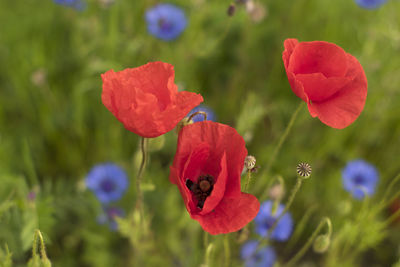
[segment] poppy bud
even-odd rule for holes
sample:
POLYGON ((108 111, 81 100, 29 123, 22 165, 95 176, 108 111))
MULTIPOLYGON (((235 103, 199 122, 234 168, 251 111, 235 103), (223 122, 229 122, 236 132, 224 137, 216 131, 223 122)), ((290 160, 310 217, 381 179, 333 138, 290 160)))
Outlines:
POLYGON ((283 197, 285 193, 285 192, 284 188, 282 184, 274 184, 269 190, 268 194, 270 199, 275 200, 281 200, 283 197))
POLYGON ((313 250, 317 253, 323 253, 327 251, 330 245, 330 239, 329 235, 319 235, 315 240, 313 244, 313 250))
POLYGON ((256 160, 257 159, 253 156, 249 155, 245 157, 244 165, 247 170, 251 170, 255 168, 256 160))

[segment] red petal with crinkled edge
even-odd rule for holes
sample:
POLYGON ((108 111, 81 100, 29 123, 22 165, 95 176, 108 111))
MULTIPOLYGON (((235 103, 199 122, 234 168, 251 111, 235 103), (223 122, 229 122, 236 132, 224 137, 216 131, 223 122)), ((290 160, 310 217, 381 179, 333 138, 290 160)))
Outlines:
POLYGON ((173 129, 187 114, 191 110, 200 104, 203 100, 201 95, 189 92, 178 92, 177 87, 174 82, 174 73, 173 66, 169 64, 161 62, 151 62, 147 64, 136 68, 129 68, 119 72, 108 71, 102 75, 103 85, 102 102, 119 121, 123 123, 126 129, 144 137, 156 137, 165 133, 173 129))
POLYGON ((364 107, 367 95, 367 80, 365 74, 361 65, 356 58, 349 54, 347 54, 349 68, 346 77, 355 77, 353 80, 337 93, 327 100, 322 102, 313 102, 308 104, 309 111, 317 116, 322 122, 331 127, 339 129, 347 127, 357 119, 364 107))
POLYGON ((289 59, 288 71, 296 74, 322 73, 326 77, 343 77, 347 71, 347 59, 346 52, 340 47, 332 43, 321 41, 313 41, 311 42, 301 42, 296 45, 289 59))
POLYGON ((283 52, 282 57, 284 64, 285 70, 287 74, 288 80, 291 86, 292 90, 297 96, 303 100, 303 101, 308 102, 309 100, 307 96, 304 91, 303 85, 298 81, 295 79, 295 75, 291 72, 288 70, 289 62, 292 53, 298 42, 296 39, 285 39, 284 44, 285 49, 283 52))
POLYGON ((192 218, 198 220, 204 230, 208 232, 213 235, 222 234, 238 231, 254 219, 258 212, 260 207, 260 204, 256 197, 250 194, 245 193, 241 193, 241 196, 237 198, 223 198, 215 209, 215 210, 211 212, 206 215, 192 215, 192 218))

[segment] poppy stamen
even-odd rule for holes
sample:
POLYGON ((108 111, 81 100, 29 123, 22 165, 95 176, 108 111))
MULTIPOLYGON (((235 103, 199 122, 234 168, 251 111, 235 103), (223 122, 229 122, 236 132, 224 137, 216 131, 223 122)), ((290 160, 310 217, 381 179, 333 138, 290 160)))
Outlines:
POLYGON ((188 179, 186 181, 186 186, 193 194, 193 195, 197 201, 197 207, 201 209, 203 208, 205 201, 206 200, 208 196, 210 196, 213 189, 214 181, 213 177, 210 175, 201 175, 198 179, 197 183, 194 182, 188 179))

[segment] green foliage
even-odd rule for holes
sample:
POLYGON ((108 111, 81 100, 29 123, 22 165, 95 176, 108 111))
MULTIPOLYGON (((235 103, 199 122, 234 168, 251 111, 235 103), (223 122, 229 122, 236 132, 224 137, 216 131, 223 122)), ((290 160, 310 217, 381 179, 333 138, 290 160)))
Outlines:
POLYGON ((12 254, 9 250, 7 245, 5 245, 3 251, 3 248, 0 248, 0 266, 3 267, 11 267, 12 265, 12 254))

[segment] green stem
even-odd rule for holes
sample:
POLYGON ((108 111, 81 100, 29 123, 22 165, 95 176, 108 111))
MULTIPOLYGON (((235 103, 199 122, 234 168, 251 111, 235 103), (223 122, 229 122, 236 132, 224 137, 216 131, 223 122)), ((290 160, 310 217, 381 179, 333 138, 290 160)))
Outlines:
POLYGON ((299 259, 301 259, 313 243, 315 239, 325 224, 327 225, 328 229, 327 235, 330 237, 332 232, 332 226, 331 221, 328 217, 324 217, 321 221, 308 240, 305 244, 296 254, 285 266, 289 267, 296 263, 299 259))
POLYGON ((397 175, 393 180, 392 178, 392 180, 388 186, 385 192, 381 202, 382 203, 387 199, 389 195, 391 190, 396 183, 400 180, 400 173, 398 174, 397 175))
MULTIPOLYGON (((276 147, 275 148, 269 161, 266 166, 265 172, 268 174, 276 159, 278 154, 279 153, 281 149, 283 144, 287 138, 290 132, 293 127, 295 121, 300 111, 302 106, 302 101, 298 106, 294 113, 293 113, 287 126, 284 132, 281 136, 276 147)), ((262 197, 262 198, 266 198, 266 191, 262 197)))
POLYGON ((297 180, 295 185, 292 189, 290 194, 286 205, 285 208, 275 221, 271 228, 269 230, 267 236, 270 236, 273 231, 274 231, 282 217, 284 216, 291 206, 297 193, 301 186, 304 178, 300 177, 297 177, 297 180))
POLYGON ((214 246, 213 243, 211 243, 207 246, 205 256, 205 267, 209 267, 210 265, 210 260, 212 251, 214 246))
POLYGON ((245 185, 244 192, 247 192, 249 184, 250 184, 251 176, 251 170, 247 170, 247 174, 246 183, 245 185))
POLYGON ((224 239, 224 247, 225 261, 224 263, 226 267, 229 267, 230 265, 230 252, 229 239, 229 235, 227 234, 225 234, 224 239))
POLYGON ((38 241, 39 239, 40 251, 40 255, 42 259, 47 259, 47 255, 45 249, 45 245, 43 237, 39 229, 36 229, 34 235, 33 245, 32 249, 32 253, 33 257, 36 257, 37 253, 38 241))
POLYGON ((275 148, 269 161, 266 168, 266 172, 269 172, 272 166, 275 161, 278 154, 279 153, 282 146, 290 132, 299 113, 301 109, 302 105, 302 103, 300 103, 295 111, 292 115, 290 119, 289 123, 286 128, 284 132, 280 138, 278 144, 275 148))
POLYGON ((143 200, 143 194, 141 190, 141 183, 143 176, 143 175, 147 161, 147 142, 146 138, 142 137, 141 136, 140 147, 142 154, 142 159, 140 167, 138 172, 136 181, 137 197, 136 206, 139 210, 141 219, 141 223, 144 219, 143 200))

